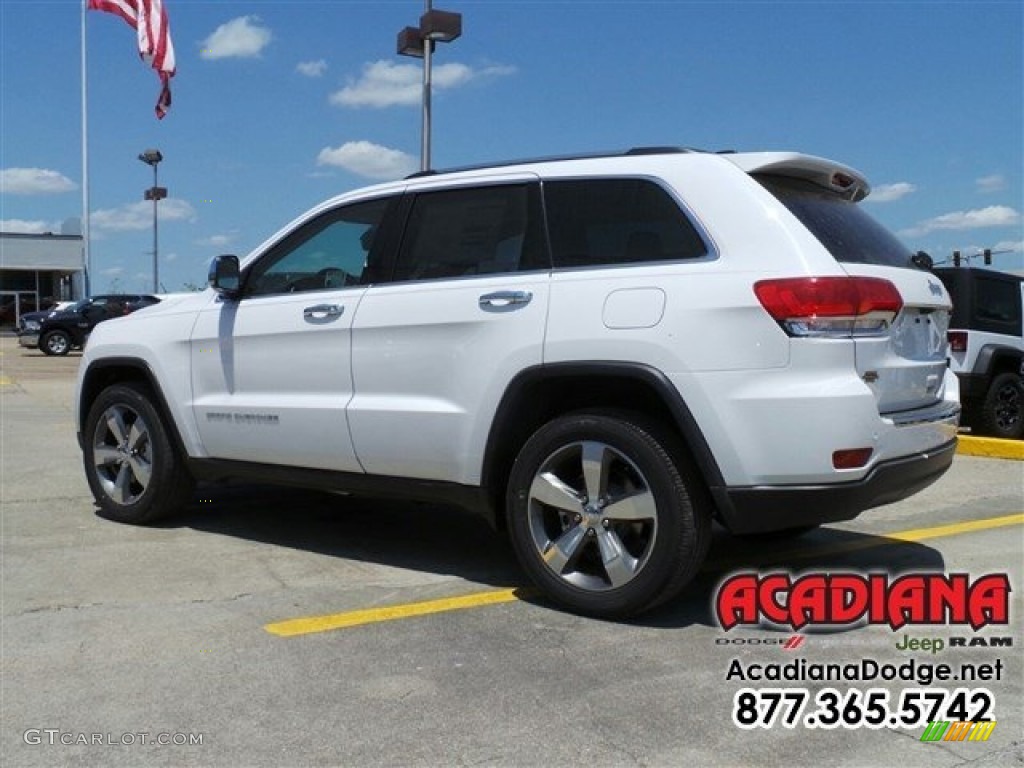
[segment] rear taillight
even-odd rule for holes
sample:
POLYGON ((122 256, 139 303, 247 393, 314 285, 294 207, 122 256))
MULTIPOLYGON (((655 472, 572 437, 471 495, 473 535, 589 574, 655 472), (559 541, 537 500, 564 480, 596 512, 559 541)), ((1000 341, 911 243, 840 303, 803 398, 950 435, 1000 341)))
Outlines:
POLYGON ((845 337, 882 334, 888 329, 904 304, 899 292, 891 282, 879 278, 857 277, 808 277, 766 280, 755 283, 754 291, 761 304, 789 335, 805 337, 845 337))
POLYGON ((966 331, 948 331, 947 336, 951 352, 964 353, 967 351, 968 335, 966 331))

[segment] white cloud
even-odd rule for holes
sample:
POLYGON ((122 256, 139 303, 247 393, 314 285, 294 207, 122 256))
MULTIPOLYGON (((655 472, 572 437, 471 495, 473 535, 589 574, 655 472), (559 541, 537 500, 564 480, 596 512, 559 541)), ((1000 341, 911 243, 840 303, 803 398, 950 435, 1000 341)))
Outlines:
POLYGON ((270 30, 260 25, 260 19, 256 16, 242 16, 220 25, 201 45, 200 58, 211 60, 227 58, 249 58, 258 57, 272 38, 270 30))
MULTIPOLYGON (((330 103, 338 106, 380 108, 399 105, 408 106, 420 104, 422 96, 422 67, 415 64, 397 64, 386 59, 365 64, 359 80, 349 79, 349 84, 330 95, 330 103)), ((492 65, 477 70, 460 63, 447 63, 433 68, 432 81, 435 90, 452 89, 483 78, 509 75, 515 72, 514 66, 492 65)))
POLYGON ((38 194, 54 194, 67 192, 77 189, 77 185, 61 173, 51 170, 36 168, 9 168, 0 170, 0 193, 29 195, 38 194))
POLYGON ((206 238, 200 239, 195 241, 197 245, 214 248, 218 248, 223 247, 232 242, 235 238, 235 234, 217 234, 206 238))
POLYGON ((879 185, 873 188, 870 195, 865 200, 869 202, 882 203, 892 202, 900 199, 916 191, 916 186, 907 182, 898 182, 896 183, 879 185))
POLYGON ((296 67, 297 72, 307 77, 314 78, 322 76, 328 67, 327 63, 323 58, 315 61, 300 62, 296 67))
POLYGON ((415 171, 419 167, 416 159, 410 155, 399 150, 387 148, 368 141, 355 141, 346 143, 336 148, 325 147, 318 155, 317 164, 336 166, 361 176, 373 179, 386 180, 401 178, 415 171))
POLYGON ((992 251, 999 251, 1016 253, 1020 252, 1024 252, 1024 240, 1012 241, 1007 240, 998 242, 992 247, 992 251))
POLYGON ((985 193, 991 193, 1001 191, 1006 188, 1006 180, 1002 175, 995 174, 976 179, 975 183, 978 192, 985 193))
MULTIPOLYGON (((101 233, 108 232, 120 232, 145 230, 152 227, 153 219, 153 204, 148 201, 140 201, 115 208, 92 211, 90 219, 92 228, 101 233)), ((195 211, 190 204, 183 200, 171 198, 160 201, 158 214, 160 223, 182 220, 190 220, 195 218, 195 211)))
POLYGON ((6 219, 0 219, 0 231, 9 233, 40 234, 48 232, 54 233, 59 232, 60 227, 57 223, 40 220, 6 219))
POLYGON ((100 274, 106 277, 116 277, 121 275, 125 272, 124 267, 118 266, 101 270, 100 274))
POLYGON ((482 68, 474 73, 474 77, 490 77, 509 76, 517 73, 517 67, 510 65, 502 65, 494 64, 482 68))
POLYGON ((1006 206, 990 206, 985 208, 947 213, 921 222, 909 229, 903 230, 900 234, 913 237, 924 235, 938 230, 964 230, 995 227, 1010 226, 1018 223, 1021 218, 1020 212, 1006 206))
POLYGON ((350 81, 348 85, 330 96, 330 104, 359 107, 363 106, 382 107, 397 105, 407 105, 419 103, 422 91, 422 76, 420 67, 409 64, 397 64, 387 61, 379 61, 364 65, 362 77, 356 82, 350 81))

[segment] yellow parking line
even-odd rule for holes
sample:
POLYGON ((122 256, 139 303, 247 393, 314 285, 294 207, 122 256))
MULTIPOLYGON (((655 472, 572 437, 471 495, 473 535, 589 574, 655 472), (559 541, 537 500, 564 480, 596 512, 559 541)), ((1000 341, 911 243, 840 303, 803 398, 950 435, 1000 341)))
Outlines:
POLYGON ((307 634, 380 622, 509 602, 517 600, 519 589, 510 588, 499 590, 474 593, 456 597, 352 611, 342 613, 289 620, 268 624, 264 628, 272 634, 284 637, 307 634))
POLYGON ((986 530, 1000 527, 1024 524, 1024 513, 1016 513, 1004 516, 924 528, 907 530, 907 531, 885 534, 886 538, 904 541, 919 541, 927 539, 949 536, 981 530, 986 530))
POLYGON ((1014 440, 978 437, 967 435, 962 435, 958 437, 957 454, 996 458, 1024 460, 1024 440, 1014 440))
MULTIPOLYGON (((290 637, 395 620, 516 601, 529 590, 521 588, 507 588, 467 594, 455 597, 357 610, 333 614, 286 620, 265 625, 265 631, 278 636, 290 637)), ((908 542, 945 537, 1008 526, 1024 524, 1024 512, 1004 516, 868 536, 862 540, 842 543, 832 546, 806 548, 780 553, 771 559, 776 560, 804 559, 809 557, 874 548, 901 541, 908 542)), ((739 562, 734 560, 709 564, 712 570, 722 570, 722 566, 739 562)))

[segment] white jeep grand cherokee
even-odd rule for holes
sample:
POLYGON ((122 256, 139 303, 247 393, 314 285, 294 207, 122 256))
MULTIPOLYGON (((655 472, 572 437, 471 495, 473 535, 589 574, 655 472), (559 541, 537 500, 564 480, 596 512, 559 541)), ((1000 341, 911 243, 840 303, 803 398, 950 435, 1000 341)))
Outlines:
POLYGON ((709 545, 712 517, 736 533, 799 531, 909 496, 938 479, 952 462, 960 409, 956 377, 947 369, 948 296, 939 279, 914 265, 910 252, 857 205, 870 191, 860 173, 829 160, 793 153, 722 154, 656 148, 423 174, 336 197, 301 216, 243 260, 223 255, 211 264, 210 289, 97 326, 81 363, 75 405, 86 474, 102 515, 122 522, 146 524, 189 503, 195 480, 243 478, 327 489, 448 501, 478 510, 507 531, 523 568, 545 593, 576 612, 620 618, 670 599, 697 573, 709 545))

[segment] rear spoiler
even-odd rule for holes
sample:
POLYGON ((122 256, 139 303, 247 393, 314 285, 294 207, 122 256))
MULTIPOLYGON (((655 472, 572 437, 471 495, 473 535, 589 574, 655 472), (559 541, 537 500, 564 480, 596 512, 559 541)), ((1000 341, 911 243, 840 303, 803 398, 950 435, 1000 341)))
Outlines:
POLYGON ((858 202, 867 197, 871 188, 863 174, 849 167, 824 158, 792 152, 764 152, 760 153, 740 153, 722 156, 727 159, 749 174, 767 174, 800 178, 832 191, 853 202, 858 202))

